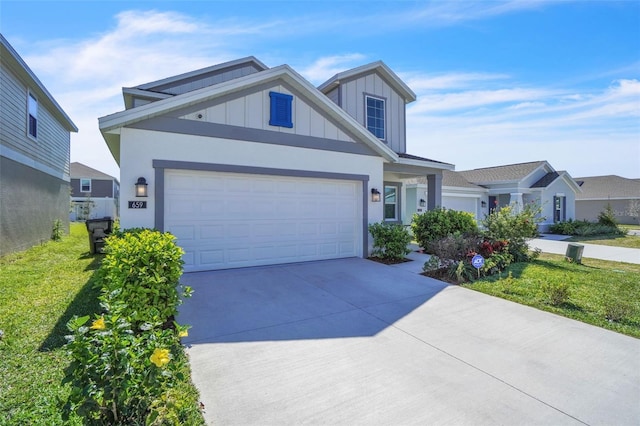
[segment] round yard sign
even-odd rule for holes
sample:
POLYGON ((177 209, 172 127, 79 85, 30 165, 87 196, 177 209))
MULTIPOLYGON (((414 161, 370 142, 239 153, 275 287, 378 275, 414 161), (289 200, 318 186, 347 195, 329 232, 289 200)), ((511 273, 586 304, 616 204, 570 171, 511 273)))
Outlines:
POLYGON ((484 261, 485 261, 484 257, 478 254, 474 256, 471 261, 472 265, 473 266, 477 269, 479 269, 484 265, 484 261))

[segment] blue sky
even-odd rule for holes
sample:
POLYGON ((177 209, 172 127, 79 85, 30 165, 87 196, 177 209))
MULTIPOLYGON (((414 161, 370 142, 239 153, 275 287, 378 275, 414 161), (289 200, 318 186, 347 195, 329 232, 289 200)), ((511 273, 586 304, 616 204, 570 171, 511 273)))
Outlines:
POLYGON ((455 164, 457 170, 547 159, 556 170, 566 170, 574 177, 615 174, 631 178, 640 178, 640 1, 387 1, 194 1, 1 1, 0 6, 0 27, 3 34, 33 70, 81 130, 72 136, 71 158, 115 176, 120 174, 99 132, 97 118, 124 109, 120 89, 250 55, 271 66, 287 63, 317 86, 337 72, 378 60, 384 60, 413 90, 419 99, 407 106, 407 152, 455 164))

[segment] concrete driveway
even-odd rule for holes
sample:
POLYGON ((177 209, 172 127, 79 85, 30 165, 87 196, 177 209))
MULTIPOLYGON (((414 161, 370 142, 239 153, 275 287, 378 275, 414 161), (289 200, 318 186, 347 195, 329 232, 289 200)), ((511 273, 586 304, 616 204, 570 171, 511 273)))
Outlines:
POLYGON ((407 270, 356 258, 291 265, 186 274, 181 281, 193 287, 196 294, 182 306, 179 321, 193 326, 184 342, 188 345, 194 381, 200 391, 207 422, 213 425, 282 425, 315 424, 340 425, 406 425, 413 424, 494 425, 548 424, 640 425, 640 340, 636 339, 417 275, 407 270))

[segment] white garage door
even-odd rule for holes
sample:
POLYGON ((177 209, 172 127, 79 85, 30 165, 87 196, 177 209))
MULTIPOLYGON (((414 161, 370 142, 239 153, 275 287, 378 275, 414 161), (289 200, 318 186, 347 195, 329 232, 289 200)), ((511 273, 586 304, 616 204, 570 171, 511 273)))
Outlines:
POLYGON ((474 198, 465 197, 443 196, 442 199, 442 205, 448 209, 450 209, 472 213, 476 217, 477 215, 477 207, 478 199, 474 198))
POLYGON ((179 245, 186 251, 184 268, 186 272, 286 263, 347 257, 362 256, 362 183, 358 181, 336 180, 198 171, 165 170, 165 229, 177 236, 179 245))

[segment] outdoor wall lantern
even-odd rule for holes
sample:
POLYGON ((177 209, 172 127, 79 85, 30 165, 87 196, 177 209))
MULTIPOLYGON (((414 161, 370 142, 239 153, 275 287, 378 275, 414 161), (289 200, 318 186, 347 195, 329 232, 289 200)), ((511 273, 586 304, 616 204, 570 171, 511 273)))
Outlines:
POLYGON ((381 198, 381 194, 380 193, 376 188, 372 188, 371 191, 371 198, 372 202, 380 202, 381 198))
POLYGON ((147 197, 147 187, 148 185, 145 178, 143 177, 139 177, 135 185, 135 193, 136 197, 147 197))
POLYGON ((486 208, 487 204, 486 201, 481 201, 481 206, 482 208, 486 208))
POLYGON ((419 202, 420 207, 426 207, 426 200, 422 199, 420 199, 419 202))

